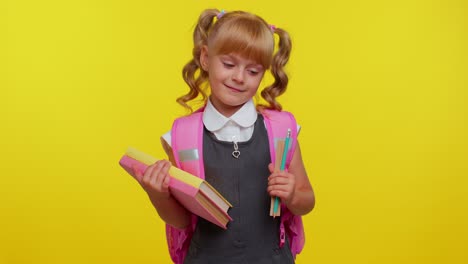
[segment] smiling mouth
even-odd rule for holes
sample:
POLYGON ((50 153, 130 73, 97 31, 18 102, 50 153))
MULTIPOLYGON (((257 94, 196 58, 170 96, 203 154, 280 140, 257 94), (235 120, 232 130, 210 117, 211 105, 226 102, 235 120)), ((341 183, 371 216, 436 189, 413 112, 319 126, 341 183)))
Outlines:
POLYGON ((243 90, 237 88, 227 85, 225 85, 226 87, 233 91, 238 92, 243 92, 243 90))

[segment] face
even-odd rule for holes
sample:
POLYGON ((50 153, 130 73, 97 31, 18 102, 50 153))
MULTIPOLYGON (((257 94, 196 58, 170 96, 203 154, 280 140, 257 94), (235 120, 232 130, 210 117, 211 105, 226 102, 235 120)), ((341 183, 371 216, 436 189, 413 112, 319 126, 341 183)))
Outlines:
POLYGON ((231 116, 256 94, 265 71, 262 65, 254 61, 249 60, 237 54, 220 54, 214 55, 209 53, 206 45, 202 50, 200 61, 204 70, 208 72, 211 91, 210 99, 214 106, 219 112, 227 117, 231 116))

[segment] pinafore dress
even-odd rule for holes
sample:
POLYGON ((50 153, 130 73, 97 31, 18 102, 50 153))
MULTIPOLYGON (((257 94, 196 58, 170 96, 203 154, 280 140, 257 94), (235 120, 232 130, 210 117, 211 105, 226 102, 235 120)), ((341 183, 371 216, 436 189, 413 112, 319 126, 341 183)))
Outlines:
POLYGON ((228 212, 233 219, 227 226, 225 230, 199 217, 184 264, 225 264, 244 263, 267 264, 277 263, 286 264, 295 263, 287 241, 282 248, 279 248, 279 232, 280 218, 269 217, 270 197, 267 191, 267 185, 269 173, 268 166, 270 159, 270 155, 268 138, 262 115, 259 114, 255 124, 252 137, 247 141, 238 143, 240 154, 238 158, 233 157, 234 146, 232 142, 221 141, 205 128, 203 138, 203 149, 205 172, 205 179, 225 197, 234 206, 228 212))

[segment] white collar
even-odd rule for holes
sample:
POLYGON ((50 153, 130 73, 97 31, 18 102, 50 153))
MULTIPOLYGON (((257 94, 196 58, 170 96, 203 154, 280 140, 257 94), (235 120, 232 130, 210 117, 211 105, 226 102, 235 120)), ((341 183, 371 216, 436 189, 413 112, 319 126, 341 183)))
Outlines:
POLYGON ((254 104, 252 98, 242 106, 238 111, 228 118, 221 114, 213 105, 209 99, 203 113, 203 122, 206 128, 211 132, 216 131, 220 129, 226 125, 229 121, 233 121, 235 123, 239 126, 245 128, 253 126, 257 118, 257 112, 254 104))

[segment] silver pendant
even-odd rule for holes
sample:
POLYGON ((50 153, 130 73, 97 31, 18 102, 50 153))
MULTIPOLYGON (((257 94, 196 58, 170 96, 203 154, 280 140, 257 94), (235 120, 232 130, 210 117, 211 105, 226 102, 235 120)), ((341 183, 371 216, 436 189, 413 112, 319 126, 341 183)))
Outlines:
POLYGON ((239 151, 237 142, 235 141, 233 141, 234 145, 234 151, 232 152, 232 156, 237 159, 238 159, 240 155, 240 151, 239 151))

